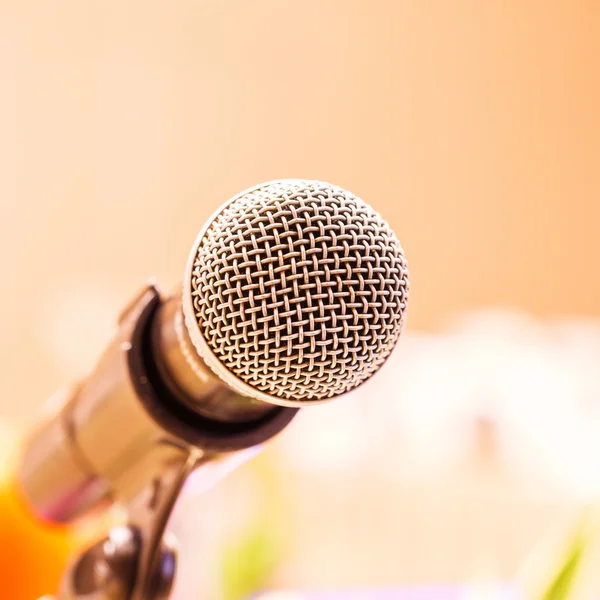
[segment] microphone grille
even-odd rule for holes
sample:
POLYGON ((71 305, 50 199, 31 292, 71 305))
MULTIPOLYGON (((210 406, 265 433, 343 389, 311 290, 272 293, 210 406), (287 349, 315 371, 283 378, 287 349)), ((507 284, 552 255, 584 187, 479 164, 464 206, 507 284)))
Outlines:
POLYGON ((369 378, 382 364, 393 349, 402 329, 409 291, 407 264, 400 243, 386 222, 368 205, 346 190, 322 181, 281 180, 263 184, 236 196, 217 213, 199 236, 188 267, 187 289, 192 297, 187 320, 197 349, 214 370, 247 395, 285 405, 327 400, 351 390, 369 378))

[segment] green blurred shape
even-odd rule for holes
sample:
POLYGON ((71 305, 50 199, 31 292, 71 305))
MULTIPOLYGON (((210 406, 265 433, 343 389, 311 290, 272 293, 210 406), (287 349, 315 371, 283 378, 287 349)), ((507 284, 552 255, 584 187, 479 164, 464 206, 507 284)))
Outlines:
POLYGON ((221 559, 221 591, 223 600, 241 600, 266 587, 269 583, 272 573, 280 563, 285 552, 286 542, 287 503, 282 493, 278 464, 268 453, 257 456, 246 468, 260 487, 260 508, 251 518, 251 522, 223 547, 221 559))
POLYGON ((222 562, 222 588, 223 600, 240 600, 247 597, 252 593, 264 587, 277 563, 277 545, 271 529, 265 522, 264 526, 256 526, 235 543, 231 543, 224 548, 222 562))
POLYGON ((588 544, 588 538, 581 529, 574 538, 562 563, 550 582, 544 593, 541 595, 540 600, 566 600, 570 598, 578 575, 580 571, 588 544))

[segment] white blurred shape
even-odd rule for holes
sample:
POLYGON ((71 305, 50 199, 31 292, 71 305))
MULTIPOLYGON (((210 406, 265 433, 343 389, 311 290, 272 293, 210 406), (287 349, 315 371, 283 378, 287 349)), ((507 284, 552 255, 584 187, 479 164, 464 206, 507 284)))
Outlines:
POLYGON ((32 331, 56 368, 60 369, 62 375, 69 378, 83 375, 93 367, 104 347, 110 340, 115 330, 120 308, 120 299, 115 289, 107 282, 78 278, 77 280, 58 282, 54 288, 45 291, 41 298, 40 310, 34 315, 32 331))

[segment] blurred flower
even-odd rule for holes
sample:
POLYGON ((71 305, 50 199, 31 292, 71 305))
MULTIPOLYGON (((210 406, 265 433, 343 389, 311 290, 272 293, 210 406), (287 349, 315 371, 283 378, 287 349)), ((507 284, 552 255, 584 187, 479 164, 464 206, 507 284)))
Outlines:
POLYGON ((232 572, 238 560, 240 578, 246 560, 232 558, 256 551, 255 568, 241 578, 246 582, 263 580, 279 588, 306 586, 359 587, 375 584, 395 585, 412 581, 453 580, 473 582, 469 598, 497 598, 494 581, 509 576, 546 529, 572 513, 573 507, 593 501, 600 495, 600 472, 595 463, 600 451, 600 324, 593 322, 541 322, 505 309, 468 314, 437 335, 407 331, 396 350, 374 379, 343 399, 302 410, 287 430, 267 445, 263 457, 271 467, 262 470, 254 462, 198 501, 199 484, 190 483, 176 519, 191 538, 190 523, 195 523, 196 540, 189 540, 189 547, 205 544, 203 557, 212 550, 213 572, 232 572), (265 511, 280 512, 278 519, 265 519, 265 511), (273 548, 278 552, 277 561, 271 561, 273 548))

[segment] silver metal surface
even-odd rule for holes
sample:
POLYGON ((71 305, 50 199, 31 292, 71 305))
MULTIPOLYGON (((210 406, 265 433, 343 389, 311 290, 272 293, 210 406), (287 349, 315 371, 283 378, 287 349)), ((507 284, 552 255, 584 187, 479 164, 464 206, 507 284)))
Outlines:
POLYGON ((21 461, 19 476, 25 495, 38 515, 53 521, 68 522, 101 505, 117 502, 127 504, 171 463, 185 459, 191 451, 200 452, 204 462, 262 443, 277 433, 290 422, 296 411, 267 404, 243 396, 228 387, 196 356, 195 363, 183 352, 177 324, 182 322, 180 299, 162 299, 154 286, 146 286, 121 315, 116 335, 92 373, 64 394, 62 410, 41 425, 30 437, 21 461), (143 355, 158 371, 150 382, 150 370, 137 369, 132 357, 142 360, 143 355), (179 400, 171 396, 167 388, 178 395, 179 400))
POLYGON ((25 493, 39 514, 55 521, 69 521, 102 502, 130 502, 166 464, 188 454, 191 444, 214 456, 265 442, 292 419, 294 407, 330 400, 364 383, 386 360, 402 331, 408 296, 408 272, 402 248, 386 222, 363 201, 339 187, 318 181, 282 180, 259 185, 236 196, 215 214, 195 241, 187 266, 182 297, 163 299, 152 285, 145 287, 122 313, 117 333, 94 371, 66 396, 64 409, 33 435, 25 453, 20 473, 25 493), (152 364, 135 369, 132 356, 152 364), (148 320, 142 339, 138 332, 148 320), (152 384, 148 378, 156 371, 152 384))
POLYGON ((237 454, 225 455, 214 461, 196 449, 191 449, 189 454, 167 464, 163 468, 149 484, 129 505, 125 524, 112 527, 106 537, 80 552, 70 563, 64 573, 57 596, 45 596, 41 600, 165 600, 169 598, 176 574, 177 560, 176 540, 167 530, 169 520, 183 486, 192 472, 204 466, 197 475, 204 479, 205 484, 212 484, 256 453, 257 449, 248 449, 237 454))
POLYGON ((216 213, 198 237, 190 258, 184 282, 183 307, 190 338, 202 358, 232 389, 263 401, 292 406, 329 400, 360 385, 380 367, 394 347, 402 329, 408 297, 408 270, 401 246, 388 224, 368 205, 348 191, 324 182, 297 180, 280 180, 256 186, 238 195, 216 213))
POLYGON ((32 435, 23 457, 19 474, 26 496, 40 516, 53 521, 70 521, 103 500, 128 503, 172 460, 187 456, 189 451, 186 445, 166 431, 150 416, 141 402, 129 369, 127 354, 131 347, 133 333, 141 314, 158 295, 154 287, 146 287, 121 317, 117 335, 99 362, 93 375, 86 378, 66 400, 65 405, 59 415, 51 419, 32 435))
POLYGON ((173 543, 169 544, 169 538, 165 536, 167 524, 178 497, 186 480, 193 470, 207 460, 200 451, 193 449, 184 461, 175 461, 166 468, 140 498, 130 508, 129 525, 139 532, 141 542, 135 581, 130 600, 162 600, 169 597, 175 573, 175 556, 173 543))
POLYGON ((184 321, 181 304, 181 297, 178 295, 166 300, 159 308, 152 325, 152 349, 155 361, 164 382, 168 385, 171 392, 183 403, 190 407, 193 411, 206 417, 220 422, 239 423, 250 422, 265 416, 275 409, 273 405, 240 394, 224 385, 198 355, 190 339, 184 321))
POLYGON ((386 222, 363 201, 339 187, 317 181, 283 180, 259 185, 236 196, 213 216, 196 240, 187 265, 182 297, 162 299, 154 285, 145 286, 121 315, 117 333, 93 372, 65 394, 63 409, 32 435, 19 472, 25 493, 39 515, 55 521, 70 521, 102 502, 121 502, 129 506, 129 523, 80 556, 69 571, 59 600, 161 600, 169 596, 176 554, 164 536, 167 521, 185 479, 194 468, 211 462, 226 473, 236 461, 233 452, 257 447, 288 424, 301 405, 328 401, 364 383, 388 358, 402 330, 408 297, 408 271, 402 248, 386 222))
POLYGON ((174 539, 166 533, 167 524, 183 485, 189 475, 202 459, 201 452, 193 450, 188 456, 167 466, 136 499, 129 507, 129 517, 126 525, 114 527, 105 538, 81 553, 69 566, 64 574, 57 600, 164 600, 169 598, 175 575, 177 559, 174 539))
POLYGON ((107 536, 78 555, 65 571, 56 600, 129 600, 135 585, 136 571, 141 548, 140 537, 134 529, 128 526, 116 526, 110 530, 107 536))
POLYGON ((77 395, 78 387, 64 389, 60 396, 63 406, 59 413, 43 422, 30 438, 26 451, 22 459, 19 473, 21 481, 25 483, 25 489, 28 499, 32 502, 38 513, 48 519, 54 519, 59 514, 62 520, 69 520, 104 501, 110 502, 110 492, 106 482, 99 477, 77 449, 70 425, 70 409, 73 400, 77 395))
POLYGON ((177 559, 174 539, 166 533, 167 523, 184 483, 191 472, 200 463, 202 454, 194 449, 188 456, 166 466, 161 474, 157 476, 129 507, 129 518, 126 525, 113 527, 105 538, 82 552, 69 566, 65 572, 57 600, 164 600, 169 598, 175 575, 177 559))

